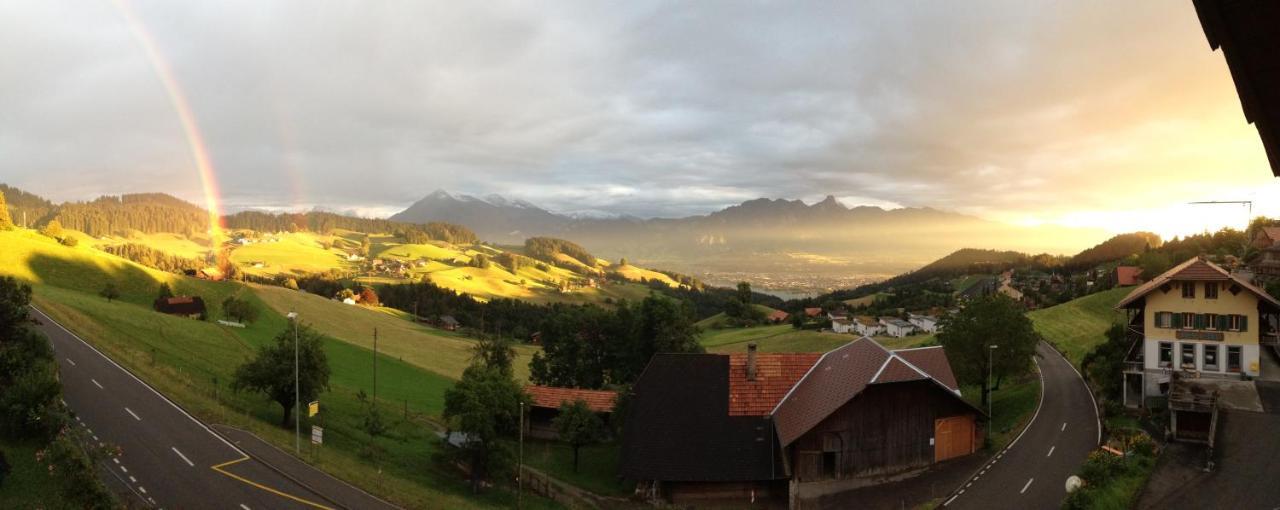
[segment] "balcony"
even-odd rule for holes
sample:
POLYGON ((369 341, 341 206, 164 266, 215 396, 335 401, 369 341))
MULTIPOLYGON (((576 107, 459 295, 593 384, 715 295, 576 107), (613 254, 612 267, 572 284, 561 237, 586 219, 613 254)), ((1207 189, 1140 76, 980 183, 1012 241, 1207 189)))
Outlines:
POLYGON ((1144 354, 1143 341, 1140 339, 1132 343, 1124 359, 1124 372, 1129 373, 1142 373, 1144 369, 1144 354))

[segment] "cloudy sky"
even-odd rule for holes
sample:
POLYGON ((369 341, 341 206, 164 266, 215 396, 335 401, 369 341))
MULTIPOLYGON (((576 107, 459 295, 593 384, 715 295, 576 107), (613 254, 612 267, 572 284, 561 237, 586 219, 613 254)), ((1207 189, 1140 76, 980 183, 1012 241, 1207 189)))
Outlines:
POLYGON ((4 2, 0 15, 0 180, 61 201, 140 191, 164 191, 204 204, 201 183, 173 96, 163 83, 166 66, 202 135, 227 209, 328 207, 389 215, 437 188, 473 194, 499 193, 561 211, 602 211, 659 217, 702 213, 758 196, 817 200, 830 193, 848 205, 929 206, 1023 224, 1046 222, 1172 233, 1245 220, 1241 208, 1183 205, 1190 200, 1256 200, 1255 212, 1280 214, 1280 189, 1271 178, 1256 130, 1246 124, 1221 53, 1210 51, 1189 0, 1125 2, 558 2, 234 2, 4 2))

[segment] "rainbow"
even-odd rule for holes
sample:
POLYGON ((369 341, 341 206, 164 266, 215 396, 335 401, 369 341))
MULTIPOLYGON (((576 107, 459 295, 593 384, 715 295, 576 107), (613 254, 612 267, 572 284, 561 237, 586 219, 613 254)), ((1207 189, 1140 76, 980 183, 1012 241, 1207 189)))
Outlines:
POLYGON ((169 65, 160 52, 146 27, 134 13, 127 0, 115 0, 113 2, 122 14, 132 34, 140 45, 167 94, 180 122, 191 153, 192 159, 200 178, 206 208, 209 214, 209 232, 212 249, 220 246, 224 236, 224 228, 220 194, 213 164, 206 144, 195 115, 185 94, 175 78, 169 65))

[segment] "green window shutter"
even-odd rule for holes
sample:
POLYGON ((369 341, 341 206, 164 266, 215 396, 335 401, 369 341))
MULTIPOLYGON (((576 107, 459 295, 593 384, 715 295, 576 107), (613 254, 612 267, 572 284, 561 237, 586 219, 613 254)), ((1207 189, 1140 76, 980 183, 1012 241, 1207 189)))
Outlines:
POLYGON ((1178 313, 1172 314, 1171 326, 1174 328, 1182 328, 1182 314, 1178 313))
POLYGON ((1244 332, 1248 330, 1247 323, 1247 318, 1249 317, 1241 315, 1243 316, 1240 316, 1240 331, 1244 332))
POLYGON ((1225 315, 1218 315, 1217 321, 1216 328, 1221 331, 1222 330, 1226 330, 1228 326, 1229 321, 1229 317, 1225 315))

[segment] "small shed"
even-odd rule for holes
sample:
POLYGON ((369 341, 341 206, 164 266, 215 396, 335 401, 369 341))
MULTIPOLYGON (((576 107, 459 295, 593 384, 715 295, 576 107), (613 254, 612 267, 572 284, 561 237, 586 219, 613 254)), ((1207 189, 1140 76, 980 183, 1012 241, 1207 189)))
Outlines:
POLYGON ((441 316, 438 322, 438 326, 442 329, 450 331, 454 331, 458 328, 460 323, 457 319, 450 315, 441 316))
POLYGON ((526 422, 526 434, 532 437, 547 439, 558 439, 558 433, 553 421, 559 414, 559 410, 562 404, 583 400, 591 410, 607 420, 613 412, 617 397, 617 393, 613 391, 530 385, 523 389, 531 397, 529 416, 526 422))
POLYGON ((202 298, 198 296, 176 296, 167 298, 158 298, 154 303, 154 309, 159 312, 167 314, 187 317, 192 318, 198 318, 205 314, 206 308, 202 298))

